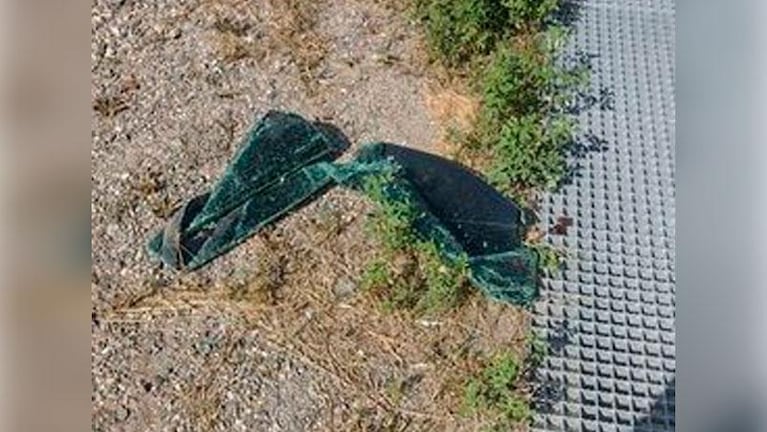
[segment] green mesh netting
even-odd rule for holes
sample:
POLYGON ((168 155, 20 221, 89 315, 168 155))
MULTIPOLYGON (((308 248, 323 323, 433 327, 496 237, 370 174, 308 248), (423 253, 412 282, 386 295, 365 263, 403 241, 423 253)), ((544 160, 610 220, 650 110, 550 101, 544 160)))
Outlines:
POLYGON ((435 241, 446 259, 454 260, 463 254, 469 256, 470 281, 492 299, 526 306, 537 296, 536 269, 537 256, 522 244, 524 214, 521 209, 461 165, 437 156, 392 144, 376 143, 363 146, 351 162, 332 162, 345 145, 341 136, 296 115, 273 111, 267 114, 249 134, 222 177, 211 192, 197 197, 185 204, 149 242, 150 254, 176 269, 194 270, 231 249, 277 219, 334 185, 349 187, 364 192, 363 184, 367 176, 394 173, 393 182, 384 190, 389 200, 404 200, 416 207, 418 216, 413 229, 426 240, 435 241))

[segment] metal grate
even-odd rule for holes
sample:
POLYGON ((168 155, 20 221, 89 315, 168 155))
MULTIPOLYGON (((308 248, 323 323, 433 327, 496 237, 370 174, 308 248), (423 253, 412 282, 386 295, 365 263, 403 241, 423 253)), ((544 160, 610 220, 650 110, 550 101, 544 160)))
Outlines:
POLYGON ((675 423, 674 392, 675 361, 674 208, 674 6, 671 0, 587 0, 573 5, 578 11, 570 53, 584 52, 592 56, 592 91, 609 96, 605 109, 588 109, 578 115, 582 128, 581 141, 592 149, 579 159, 579 168, 571 182, 558 193, 545 197, 540 214, 545 225, 554 226, 562 215, 573 220, 565 235, 548 234, 549 243, 565 248, 569 255, 563 270, 546 278, 541 300, 536 304, 534 325, 539 334, 550 342, 551 349, 538 378, 542 385, 533 430, 543 431, 673 431, 675 423))

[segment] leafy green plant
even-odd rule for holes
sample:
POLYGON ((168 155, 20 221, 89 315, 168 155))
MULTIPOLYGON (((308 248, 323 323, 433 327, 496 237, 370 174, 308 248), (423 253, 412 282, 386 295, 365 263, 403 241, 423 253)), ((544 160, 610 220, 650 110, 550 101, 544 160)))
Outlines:
POLYGON ((464 388, 464 412, 468 414, 481 414, 491 416, 495 421, 496 429, 508 428, 518 423, 528 421, 531 417, 531 409, 528 401, 522 396, 518 386, 522 370, 521 366, 515 354, 511 352, 503 352, 494 356, 489 363, 478 374, 467 381, 464 388))
POLYGON ((528 28, 538 28, 542 27, 547 19, 558 9, 560 0, 502 0, 503 6, 507 9, 509 16, 509 24, 518 30, 528 28))
POLYGON ((410 201, 405 197, 398 199, 393 199, 387 195, 387 189, 392 187, 395 172, 389 172, 384 174, 371 176, 365 179, 363 187, 366 193, 378 206, 374 214, 368 220, 368 229, 378 236, 387 251, 395 251, 406 247, 415 240, 413 231, 411 227, 417 216, 415 209, 410 201))
POLYGON ((538 114, 531 114, 520 117, 511 117, 503 124, 500 133, 490 145, 490 153, 493 159, 488 172, 488 179, 499 189, 509 191, 514 187, 553 189, 557 186, 567 172, 567 146, 572 142, 575 124, 572 120, 563 116, 555 116, 545 118, 538 114))
POLYGON ((520 32, 530 32, 543 28, 548 18, 558 9, 560 0, 417 0, 415 4, 416 17, 425 24, 427 41, 434 54, 449 66, 459 66, 476 58, 490 53, 495 49, 498 42, 520 32))
POLYGON ((422 240, 412 229, 418 213, 413 205, 404 197, 399 197, 396 193, 393 174, 372 176, 364 182, 365 193, 378 205, 368 220, 368 227, 383 246, 382 255, 368 263, 362 277, 361 285, 364 289, 384 294, 384 307, 391 309, 405 308, 425 313, 439 312, 454 307, 459 304, 467 292, 469 267, 467 258, 463 256, 456 259, 448 259, 442 255, 437 244, 432 241, 422 240))
POLYGON ((485 112, 485 116, 502 119, 510 115, 523 115, 529 113, 546 111, 546 105, 555 89, 554 85, 562 71, 553 63, 555 52, 550 50, 552 42, 558 36, 554 29, 550 32, 519 38, 515 44, 510 44, 498 49, 483 76, 481 84, 485 112))
POLYGON ((450 262, 442 257, 437 246, 434 242, 422 242, 415 243, 414 247, 421 277, 425 288, 418 302, 418 308, 425 311, 438 311, 447 309, 457 306, 463 299, 467 292, 469 268, 467 256, 462 256, 454 261, 450 262))
POLYGON ((487 68, 481 83, 483 102, 482 116, 488 119, 501 120, 512 115, 518 115, 533 112, 539 112, 543 107, 543 103, 546 80, 550 72, 542 67, 540 60, 535 58, 534 53, 530 50, 521 51, 517 49, 505 48, 499 50, 487 68))
POLYGON ((482 95, 485 105, 490 111, 489 115, 502 118, 508 115, 518 115, 536 112, 549 112, 561 110, 587 82, 589 78, 587 64, 582 62, 566 67, 559 63, 562 50, 569 34, 565 28, 558 26, 552 26, 543 31, 516 37, 512 42, 499 47, 495 53, 481 80, 482 95))
POLYGON ((561 182, 567 171, 567 151, 574 138, 576 122, 566 112, 587 81, 589 71, 583 66, 569 68, 558 65, 557 52, 561 47, 566 33, 560 27, 552 27, 546 31, 498 50, 495 57, 488 67, 482 80, 483 106, 478 123, 474 148, 489 157, 486 169, 487 176, 495 186, 507 192, 529 189, 553 189, 561 182))
POLYGON ((527 344, 528 346, 528 352, 526 360, 529 368, 534 369, 541 365, 548 352, 548 346, 545 340, 531 330, 528 336, 527 344))
POLYGON ((537 242, 533 243, 527 242, 526 246, 531 249, 537 254, 538 260, 538 267, 542 270, 546 270, 552 272, 559 270, 562 264, 564 256, 564 252, 546 243, 537 242))
MULTIPOLYGON (((427 41, 433 54, 446 65, 467 74, 481 99, 481 106, 473 130, 460 133, 451 130, 450 142, 460 143, 458 151, 476 166, 495 187, 525 202, 532 192, 556 188, 568 172, 567 157, 577 129, 572 113, 580 94, 588 85, 589 73, 586 63, 568 66, 561 54, 569 34, 564 28, 555 25, 554 13, 559 9, 562 0, 416 0, 417 17, 424 23, 427 41)), ((531 334, 523 366, 512 352, 502 352, 493 357, 481 371, 465 383, 463 403, 466 412, 492 417, 492 430, 505 431, 531 419, 531 408, 519 382, 540 364, 546 352, 546 343, 531 334)), ((533 243, 526 246, 535 249, 541 269, 556 270, 561 266, 561 252, 542 243, 533 243)), ((436 298, 450 298, 451 277, 431 277, 431 285, 444 287, 433 291, 436 298)), ((433 274, 434 268, 423 273, 433 274)))
POLYGON ((362 275, 361 282, 361 286, 363 290, 372 290, 377 287, 384 286, 390 283, 390 276, 387 262, 380 258, 368 261, 362 275))
POLYGON ((419 19, 425 23, 427 41, 434 54, 449 66, 457 66, 472 59, 473 57, 490 53, 502 35, 506 26, 508 15, 502 0, 416 0, 416 12, 419 19))

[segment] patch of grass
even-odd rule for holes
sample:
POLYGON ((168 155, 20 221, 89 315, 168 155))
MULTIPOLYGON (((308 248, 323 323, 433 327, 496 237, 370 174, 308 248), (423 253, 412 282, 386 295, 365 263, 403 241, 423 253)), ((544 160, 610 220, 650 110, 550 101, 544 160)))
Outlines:
POLYGON ((540 366, 548 352, 548 347, 547 342, 538 335, 531 331, 528 337, 527 344, 528 353, 526 359, 529 369, 534 369, 540 366))
POLYGON ((366 179, 363 187, 366 194, 377 206, 376 210, 368 221, 368 229, 379 238, 386 251, 393 252, 405 249, 417 240, 412 226, 418 216, 415 207, 406 197, 395 199, 389 195, 389 189, 396 187, 394 184, 395 172, 371 176, 366 179))
POLYGON ((387 286, 393 283, 390 277, 389 263, 381 257, 368 262, 363 272, 361 280, 361 286, 363 290, 368 291, 374 290, 378 287, 387 286))
POLYGON ((526 243, 526 246, 537 254, 538 258, 538 265, 539 269, 554 272, 560 269, 565 255, 563 251, 554 247, 549 244, 540 242, 534 243, 526 243))
POLYGON ((502 35, 508 16, 508 11, 503 5, 503 0, 418 0, 415 7, 417 17, 425 24, 427 41, 435 57, 439 59, 449 66, 457 66, 470 60, 479 55, 484 55, 491 52, 502 35))
POLYGON ((415 15, 425 26, 428 44, 434 56, 448 66, 456 67, 491 53, 499 42, 522 31, 528 32, 542 28, 546 21, 559 7, 559 0, 417 0, 415 4, 415 15))
POLYGON ((588 81, 588 70, 583 66, 569 68, 557 64, 557 54, 563 44, 566 33, 560 28, 554 27, 526 39, 517 39, 514 44, 498 51, 496 56, 486 70, 481 83, 483 103, 474 140, 474 151, 481 153, 486 161, 484 169, 490 181, 498 188, 514 195, 514 191, 537 190, 553 190, 559 185, 568 170, 567 155, 568 149, 574 138, 576 123, 567 110, 588 81))
POLYGON ((468 290, 468 260, 465 256, 454 260, 448 259, 442 255, 438 245, 432 241, 423 240, 414 232, 413 225, 418 215, 415 206, 405 197, 399 197, 387 189, 396 187, 393 174, 372 176, 366 180, 364 187, 366 194, 377 204, 377 208, 368 220, 368 227, 384 248, 379 257, 369 262, 363 272, 361 285, 365 290, 374 292, 384 297, 384 308, 413 310, 422 313, 436 313, 455 307, 464 299, 468 290))
POLYGON ((493 419, 493 430, 508 430, 517 425, 531 419, 532 411, 529 403, 520 390, 520 380, 523 370, 522 365, 515 354, 511 352, 502 352, 497 354, 474 376, 467 381, 464 388, 463 404, 464 412, 469 415, 476 414, 493 419))
POLYGON ((451 138, 463 141, 458 153, 487 176, 493 185, 517 199, 522 199, 535 190, 554 190, 568 173, 567 155, 576 131, 576 124, 569 112, 577 97, 589 81, 588 69, 583 64, 573 67, 563 66, 560 56, 569 33, 563 27, 555 25, 554 14, 560 7, 560 0, 419 0, 416 5, 417 16, 424 24, 426 38, 431 51, 443 63, 468 75, 469 80, 475 83, 482 104, 472 132, 451 138))
POLYGON ((560 0, 502 0, 504 8, 508 11, 509 20, 508 24, 517 31, 523 30, 528 31, 539 29, 546 24, 547 20, 559 9, 560 4, 560 0))
POLYGON ((509 116, 518 116, 536 113, 547 113, 561 110, 588 79, 587 70, 581 67, 569 68, 557 64, 557 60, 569 34, 563 27, 553 26, 541 32, 519 36, 497 50, 481 78, 481 88, 486 111, 484 115, 490 118, 503 119, 509 116))
POLYGON ((428 311, 442 310, 458 306, 466 293, 469 269, 467 257, 463 256, 452 262, 445 259, 440 255, 439 248, 434 242, 417 242, 414 246, 419 267, 418 269, 425 288, 418 302, 418 308, 428 311))

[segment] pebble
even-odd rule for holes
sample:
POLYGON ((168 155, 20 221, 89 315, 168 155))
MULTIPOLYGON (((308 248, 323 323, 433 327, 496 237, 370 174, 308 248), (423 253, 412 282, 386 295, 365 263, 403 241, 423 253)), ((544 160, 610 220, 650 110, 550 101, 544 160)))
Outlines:
POLYGON ((116 237, 120 230, 119 226, 115 223, 110 223, 107 227, 107 235, 111 237, 116 237))
POLYGON ((334 287, 334 293, 337 299, 343 299, 347 298, 352 295, 357 291, 358 287, 356 283, 347 277, 340 277, 337 281, 334 287))
POLYGON ((128 419, 130 415, 130 410, 126 407, 122 405, 120 405, 115 411, 115 419, 118 421, 122 422, 128 419))

